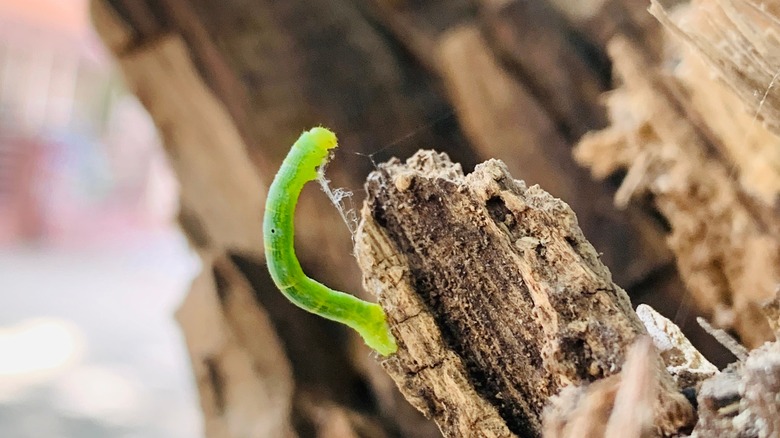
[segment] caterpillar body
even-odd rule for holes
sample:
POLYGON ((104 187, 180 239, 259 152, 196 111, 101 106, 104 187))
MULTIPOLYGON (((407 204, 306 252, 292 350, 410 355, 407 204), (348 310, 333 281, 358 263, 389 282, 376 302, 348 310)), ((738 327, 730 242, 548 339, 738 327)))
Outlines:
POLYGON ((377 303, 370 303, 343 292, 334 290, 305 275, 296 256, 294 248, 294 212, 300 193, 305 184, 316 179, 318 168, 326 164, 333 149, 337 147, 337 136, 327 128, 317 127, 303 133, 294 144, 284 160, 269 189, 263 222, 264 246, 267 263, 271 277, 281 292, 294 304, 303 309, 328 319, 342 323, 356 330, 362 337, 368 346, 384 356, 394 353, 398 349, 395 340, 389 329, 383 309, 377 303))

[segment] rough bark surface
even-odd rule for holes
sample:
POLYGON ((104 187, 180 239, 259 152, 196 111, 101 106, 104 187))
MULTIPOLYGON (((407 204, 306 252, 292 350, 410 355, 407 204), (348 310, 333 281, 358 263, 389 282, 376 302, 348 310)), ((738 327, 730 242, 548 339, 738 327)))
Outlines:
MULTIPOLYGON (((404 164, 393 160, 368 176, 367 196, 356 241, 356 254, 363 270, 366 287, 377 294, 399 342, 399 352, 382 363, 412 404, 437 422, 445 436, 540 436, 542 411, 552 396, 568 385, 581 385, 618 373, 635 338, 645 332, 624 291, 612 281, 611 275, 579 228, 576 217, 568 205, 539 188, 513 179, 502 162, 492 160, 477 166, 474 172, 464 177, 460 166, 433 152, 418 152, 404 164)), ((665 370, 658 370, 660 409, 654 413, 658 432, 670 434, 693 422, 693 409, 677 390, 665 370)), ((661 364, 659 356, 653 355, 644 359, 661 364)))

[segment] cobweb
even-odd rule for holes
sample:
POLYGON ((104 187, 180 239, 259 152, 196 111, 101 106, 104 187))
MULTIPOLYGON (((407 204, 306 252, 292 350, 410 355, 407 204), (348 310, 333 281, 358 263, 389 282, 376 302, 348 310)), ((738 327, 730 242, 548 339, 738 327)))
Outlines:
POLYGON ((352 198, 353 192, 348 189, 342 188, 331 189, 330 185, 330 181, 325 177, 326 163, 318 168, 318 172, 317 180, 321 187, 338 211, 342 219, 349 230, 354 242, 358 224, 357 212, 352 198))

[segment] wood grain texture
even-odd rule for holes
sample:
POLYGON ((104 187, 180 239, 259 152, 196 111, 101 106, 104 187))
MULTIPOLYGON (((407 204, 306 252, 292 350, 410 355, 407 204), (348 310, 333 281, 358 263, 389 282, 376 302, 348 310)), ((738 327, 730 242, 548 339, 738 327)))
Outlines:
MULTIPOLYGON (((394 159, 369 176, 366 188, 368 193, 355 246, 367 288, 377 294, 399 343, 398 353, 382 363, 412 404, 437 422, 445 436, 462 436, 465 430, 495 436, 509 436, 499 423, 518 436, 538 436, 541 432, 541 414, 549 398, 568 385, 581 385, 618 373, 635 338, 645 332, 622 289, 612 282, 611 275, 577 225, 577 218, 567 205, 539 188, 513 179, 500 161, 492 160, 477 166, 474 172, 466 176, 443 155, 421 150, 404 164, 394 159)), ((668 432, 692 421, 691 407, 673 388, 669 376, 663 373, 660 398, 666 400, 658 417, 670 416, 674 420, 656 422, 668 432)))
POLYGON ((780 62, 776 55, 780 50, 780 41, 776 36, 780 31, 777 2, 764 3, 763 7, 752 1, 725 1, 695 2, 676 9, 673 14, 654 0, 650 10, 665 27, 666 32, 670 35, 666 57, 678 63, 672 75, 684 86, 688 104, 712 133, 714 148, 738 169, 738 180, 743 189, 766 204, 771 205, 780 197, 780 101, 777 96, 780 76, 780 62))

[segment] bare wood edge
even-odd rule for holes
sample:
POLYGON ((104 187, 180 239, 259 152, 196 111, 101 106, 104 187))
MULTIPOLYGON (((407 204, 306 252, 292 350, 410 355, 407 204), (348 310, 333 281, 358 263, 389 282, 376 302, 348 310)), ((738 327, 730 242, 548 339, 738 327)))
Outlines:
MULTIPOLYGON (((444 436, 539 436, 542 432, 542 408, 565 387, 584 387, 619 373, 634 341, 645 332, 622 289, 615 285, 596 253, 579 231, 574 214, 565 204, 537 187, 526 188, 523 183, 512 179, 501 162, 493 159, 477 167, 474 173, 464 177, 458 165, 432 152, 420 151, 403 165, 396 160, 382 166, 367 179, 368 199, 364 205, 355 250, 368 290, 374 292, 387 312, 391 328, 399 343, 399 352, 381 363, 413 406, 437 422, 444 436), (461 279, 479 283, 460 284, 461 279), (523 227, 524 236, 516 234, 523 227)), ((649 381, 656 382, 652 416, 654 432, 665 436, 692 427, 695 419, 692 407, 679 392, 656 352, 649 381)))

